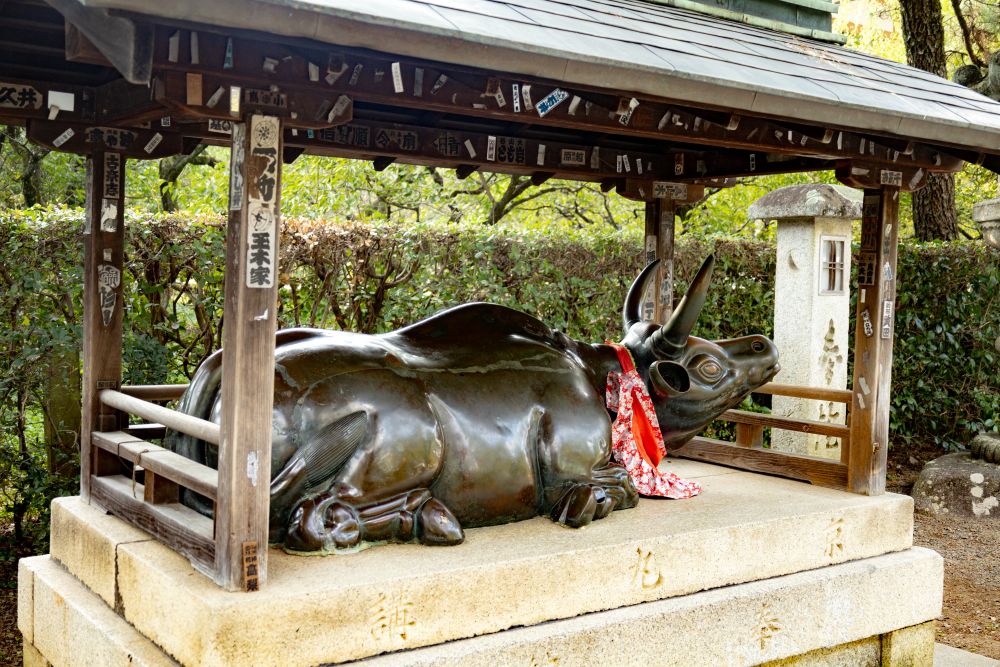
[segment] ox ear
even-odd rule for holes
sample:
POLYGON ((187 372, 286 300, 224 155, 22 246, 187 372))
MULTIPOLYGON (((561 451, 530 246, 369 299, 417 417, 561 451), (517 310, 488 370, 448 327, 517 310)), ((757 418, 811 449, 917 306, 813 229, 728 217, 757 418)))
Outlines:
POLYGON ((668 360, 678 358, 685 348, 690 334, 704 306, 714 267, 714 255, 709 255, 693 280, 687 292, 674 311, 669 321, 650 336, 650 346, 658 359, 668 360))
POLYGON ((673 361, 656 361, 650 367, 650 379, 655 391, 662 396, 671 397, 680 395, 688 391, 691 384, 690 377, 686 368, 682 365, 673 361))
POLYGON ((647 265, 636 278, 630 287, 623 306, 622 313, 624 334, 628 335, 631 326, 641 321, 641 303, 649 282, 661 260, 657 259, 647 265))

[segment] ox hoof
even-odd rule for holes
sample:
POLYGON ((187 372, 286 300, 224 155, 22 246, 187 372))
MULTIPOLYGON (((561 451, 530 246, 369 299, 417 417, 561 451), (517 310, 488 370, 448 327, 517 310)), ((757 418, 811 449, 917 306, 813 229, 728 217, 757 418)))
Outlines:
POLYGON ((417 536, 421 544, 435 546, 448 546, 462 543, 464 539, 464 532, 459 522, 445 505, 437 499, 431 498, 421 506, 417 520, 417 536))
POLYGON ((287 549, 307 552, 349 548, 358 545, 361 535, 361 527, 356 511, 351 507, 332 498, 318 498, 305 499, 294 511, 290 520, 285 542, 287 549))
POLYGON ((589 484, 576 484, 569 489, 553 507, 549 516, 555 521, 563 525, 574 528, 582 527, 590 523, 596 518, 602 518, 608 514, 613 507, 613 502, 602 487, 589 484))

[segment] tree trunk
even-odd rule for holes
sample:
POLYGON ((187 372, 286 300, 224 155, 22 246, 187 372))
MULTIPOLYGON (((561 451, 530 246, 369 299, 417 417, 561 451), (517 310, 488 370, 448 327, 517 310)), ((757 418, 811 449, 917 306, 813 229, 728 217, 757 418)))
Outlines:
POLYGON ((54 349, 48 359, 44 405, 44 431, 48 457, 49 473, 56 475, 71 477, 79 474, 79 463, 76 455, 78 451, 81 428, 81 395, 82 397, 79 349, 54 349))
POLYGON ((199 144, 189 155, 179 155, 161 159, 158 166, 160 181, 160 192, 162 211, 167 212, 174 212, 179 207, 175 192, 177 182, 184 169, 190 164, 214 166, 217 162, 213 157, 203 155, 207 148, 207 144, 199 144))
MULTIPOLYGON (((944 43, 944 31, 940 0, 900 0, 903 35, 908 64, 943 77, 947 76, 944 43)), ((915 234, 919 240, 953 240, 958 238, 957 217, 954 202, 954 177, 950 174, 932 174, 924 188, 913 195, 913 211, 915 234)))
POLYGON ((19 177, 25 208, 29 208, 42 202, 41 185, 40 181, 41 175, 41 163, 50 151, 39 147, 30 147, 23 171, 19 177))
POLYGON ((953 174, 932 174, 923 188, 913 193, 914 230, 916 238, 921 241, 942 240, 954 240, 958 238, 958 231, 955 207, 955 187, 953 174))

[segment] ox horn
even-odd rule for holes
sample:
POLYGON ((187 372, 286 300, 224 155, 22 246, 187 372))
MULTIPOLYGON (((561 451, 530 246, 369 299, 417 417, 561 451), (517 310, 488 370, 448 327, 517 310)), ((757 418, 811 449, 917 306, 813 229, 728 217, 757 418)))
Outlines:
POLYGON ((674 311, 668 323, 653 333, 650 341, 650 345, 656 356, 661 359, 673 359, 678 357, 685 348, 688 337, 698 319, 705 302, 715 262, 714 255, 709 255, 693 280, 687 292, 674 311))
POLYGON ((634 280, 627 294, 622 311, 624 335, 628 335, 631 326, 641 321, 641 302, 647 288, 647 284, 661 260, 657 259, 647 265, 634 280))

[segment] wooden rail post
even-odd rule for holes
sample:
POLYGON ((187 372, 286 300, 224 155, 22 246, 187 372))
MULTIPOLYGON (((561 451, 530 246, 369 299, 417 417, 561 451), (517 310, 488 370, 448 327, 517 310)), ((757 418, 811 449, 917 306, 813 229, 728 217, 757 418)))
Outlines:
POLYGON ((278 274, 278 235, 282 144, 282 122, 274 116, 250 115, 246 122, 233 124, 225 286, 221 437, 216 518, 216 582, 230 590, 256 590, 266 582, 275 336, 278 274))
POLYGON ((121 293, 123 260, 124 228, 125 157, 121 153, 97 151, 87 158, 86 215, 84 225, 83 363, 81 458, 81 496, 88 501, 91 496, 91 475, 111 474, 118 471, 117 457, 92 445, 91 434, 95 431, 115 431, 121 426, 119 412, 100 403, 99 392, 103 389, 116 389, 121 385, 123 300, 121 293))
POLYGON ((878 495, 885 492, 894 324, 894 306, 896 290, 896 264, 898 229, 899 187, 883 185, 879 188, 866 188, 864 192, 860 248, 858 263, 858 291, 854 356, 853 394, 850 425, 851 430, 848 462, 848 488, 855 493, 878 495))

